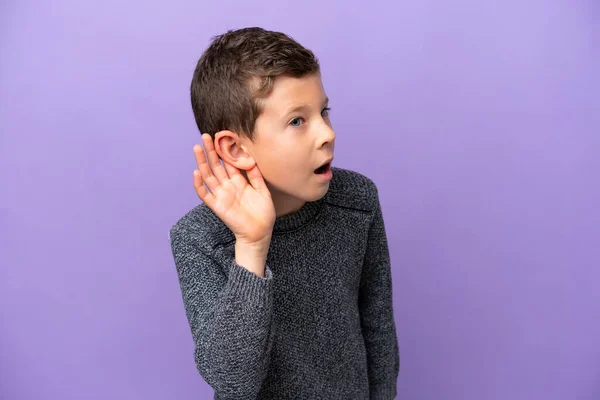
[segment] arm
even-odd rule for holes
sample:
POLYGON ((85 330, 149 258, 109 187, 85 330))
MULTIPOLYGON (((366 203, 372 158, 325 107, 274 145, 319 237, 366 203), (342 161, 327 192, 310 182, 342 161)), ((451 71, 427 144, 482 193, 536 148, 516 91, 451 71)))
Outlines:
MULTIPOLYGON (((191 237, 184 232, 171 230, 171 244, 180 283, 186 313, 193 337, 195 350, 195 363, 200 374, 222 399, 256 399, 267 370, 272 340, 271 328, 272 312, 272 273, 268 266, 264 266, 264 276, 246 269, 232 259, 228 278, 213 259, 203 253, 191 237)), ((252 260, 251 255, 238 254, 235 259, 252 260)), ((236 247, 236 251, 242 250, 236 247)))
POLYGON ((361 317, 361 324, 367 352, 368 370, 371 400, 388 400, 396 398, 396 383, 399 372, 399 352, 393 310, 392 295, 392 285, 390 259, 385 228, 378 196, 368 236, 367 248, 361 278, 359 297, 359 306, 361 317))

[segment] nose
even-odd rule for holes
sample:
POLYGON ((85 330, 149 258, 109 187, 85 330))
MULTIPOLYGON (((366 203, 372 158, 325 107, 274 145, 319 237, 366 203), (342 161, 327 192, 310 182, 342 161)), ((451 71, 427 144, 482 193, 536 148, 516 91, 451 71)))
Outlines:
POLYGON ((332 127, 327 124, 323 124, 320 128, 319 132, 318 143, 318 149, 329 145, 333 148, 336 136, 334 131, 332 127))

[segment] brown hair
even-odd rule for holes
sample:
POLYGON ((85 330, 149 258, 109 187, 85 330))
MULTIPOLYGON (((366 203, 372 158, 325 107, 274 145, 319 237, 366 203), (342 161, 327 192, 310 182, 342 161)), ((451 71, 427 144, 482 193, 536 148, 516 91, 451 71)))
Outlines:
POLYGON ((260 113, 259 100, 269 94, 272 89, 275 77, 282 75, 299 77, 320 71, 319 63, 313 52, 305 48, 288 35, 255 27, 231 30, 222 35, 214 37, 212 42, 199 59, 193 75, 190 91, 193 111, 196 123, 201 133, 209 133, 212 137, 220 130, 230 130, 253 139, 255 121, 260 113))

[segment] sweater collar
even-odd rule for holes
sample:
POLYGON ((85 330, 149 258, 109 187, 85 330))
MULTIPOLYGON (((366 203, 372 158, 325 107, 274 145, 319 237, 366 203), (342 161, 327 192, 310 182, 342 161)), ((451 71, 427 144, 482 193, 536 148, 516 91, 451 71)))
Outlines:
POLYGON ((297 229, 307 224, 314 219, 317 218, 328 194, 315 201, 307 202, 298 210, 292 213, 282 216, 276 218, 273 230, 274 234, 297 229))

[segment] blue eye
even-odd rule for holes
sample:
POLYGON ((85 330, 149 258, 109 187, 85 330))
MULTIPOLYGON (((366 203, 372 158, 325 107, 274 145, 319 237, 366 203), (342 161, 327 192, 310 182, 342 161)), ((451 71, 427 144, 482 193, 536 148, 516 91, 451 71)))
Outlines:
POLYGON ((332 109, 328 107, 327 107, 323 109, 321 113, 322 117, 328 117, 329 115, 329 111, 332 109))
POLYGON ((296 126, 294 127, 300 126, 301 122, 301 118, 296 118, 294 119, 290 122, 291 127, 292 126, 296 126))

